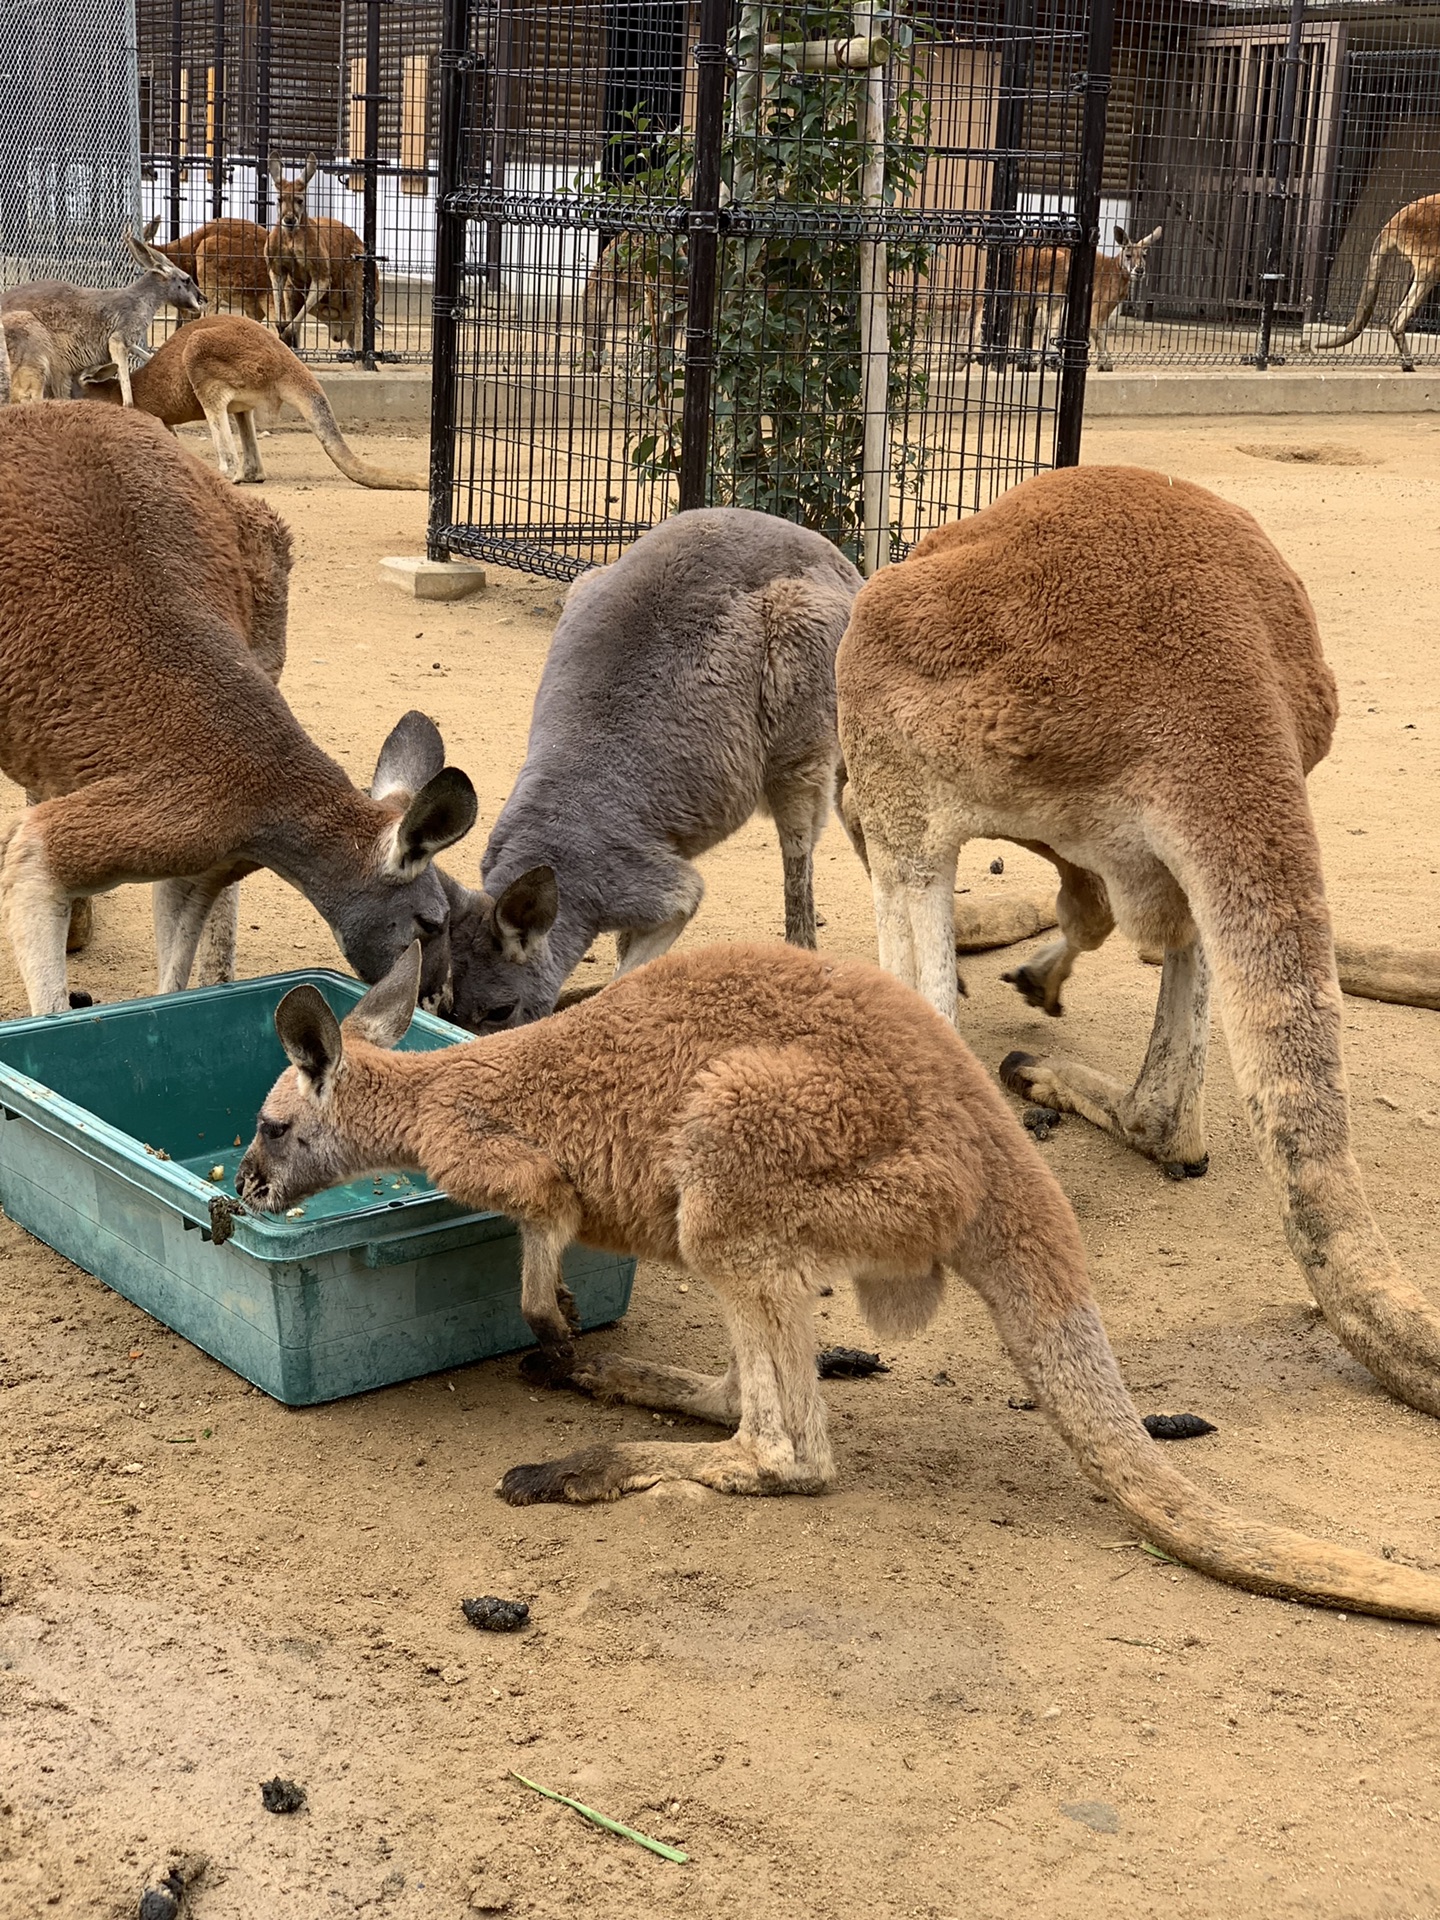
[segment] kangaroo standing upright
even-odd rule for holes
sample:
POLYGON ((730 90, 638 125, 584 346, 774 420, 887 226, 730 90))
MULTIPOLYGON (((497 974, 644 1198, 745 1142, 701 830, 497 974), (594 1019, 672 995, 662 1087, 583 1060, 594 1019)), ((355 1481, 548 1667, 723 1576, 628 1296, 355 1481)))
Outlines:
POLYGON ((278 1212, 329 1185, 380 1169, 422 1169, 464 1207, 503 1210, 522 1225, 522 1310, 542 1345, 537 1374, 584 1391, 732 1427, 730 1437, 696 1442, 602 1441, 553 1462, 511 1468, 498 1489, 511 1503, 603 1501, 671 1479, 749 1495, 825 1491, 835 1474, 815 1362, 814 1305, 836 1282, 851 1281, 867 1320, 890 1338, 921 1332, 938 1310, 950 1270, 977 1288, 1022 1375, 1086 1471, 1155 1543, 1200 1569, 1254 1590, 1440 1622, 1440 1579, 1237 1515, 1176 1472, 1147 1434, 1128 1396, 1089 1288, 1078 1224, 1038 1153, 953 1029, 906 989, 874 968, 775 945, 730 945, 668 955, 554 1019, 447 1050, 394 1054, 414 1009, 420 954, 412 951, 340 1026, 314 987, 294 988, 278 1007, 275 1025, 292 1065, 268 1095, 235 1182, 242 1201, 278 1212), (560 1266, 565 1246, 573 1240, 678 1264, 715 1288, 729 1326, 733 1359, 722 1376, 572 1347, 560 1266))
POLYGON ((303 731, 274 684, 283 656, 290 539, 280 520, 192 458, 153 419, 91 403, 0 411, 0 768, 38 799, 3 835, 0 898, 33 1013, 67 1006, 65 947, 72 902, 124 883, 156 881, 156 941, 160 991, 184 987, 210 910, 246 874, 266 866, 303 892, 331 926, 359 975, 376 980, 418 933, 426 945, 426 997, 442 1005, 448 994, 447 903, 432 856, 468 831, 476 815, 473 787, 459 770, 444 769, 418 789, 405 785, 404 723, 382 753, 368 798, 303 731))
POLYGON ((824 537, 772 516, 736 508, 681 513, 643 536, 613 564, 581 577, 568 596, 536 695, 526 760, 489 837, 479 895, 449 880, 455 1019, 477 1031, 550 1013, 566 977, 600 931, 617 932, 620 973, 666 951, 700 907, 704 883, 690 861, 738 830, 761 807, 775 819, 783 857, 786 939, 815 945, 812 854, 832 804, 838 752, 834 718, 833 658, 861 576, 824 537))
POLYGON ((270 160, 269 172, 277 193, 276 222, 267 235, 265 251, 273 298, 275 323, 283 341, 296 348, 305 319, 313 313, 326 321, 333 341, 354 350, 360 315, 363 243, 353 230, 338 220, 308 213, 307 192, 319 164, 312 151, 299 178, 286 178, 277 157, 270 160))
POLYGON ((957 994, 951 919, 957 852, 970 837, 1005 837, 1045 855, 1059 871, 1059 938, 1009 977, 1029 1002, 1053 1015, 1078 953, 1097 948, 1117 925, 1138 944, 1165 952, 1154 1031, 1133 1088, 1069 1057, 1011 1054, 1000 1073, 1028 1099, 1083 1115, 1182 1178, 1206 1171, 1203 1095, 1212 969, 1236 1081, 1266 1168, 1280 1188, 1287 1239, 1335 1333, 1395 1394, 1421 1410, 1440 1414, 1440 1314, 1400 1272, 1367 1203, 1351 1140, 1341 1041, 1341 1000, 1320 857, 1304 780, 1329 748, 1339 703, 1305 589, 1248 514, 1195 486, 1135 468, 1061 470, 1024 483, 977 516, 939 529, 863 589, 837 659, 840 731, 848 779, 841 810, 873 877, 880 961, 953 1020, 957 994))

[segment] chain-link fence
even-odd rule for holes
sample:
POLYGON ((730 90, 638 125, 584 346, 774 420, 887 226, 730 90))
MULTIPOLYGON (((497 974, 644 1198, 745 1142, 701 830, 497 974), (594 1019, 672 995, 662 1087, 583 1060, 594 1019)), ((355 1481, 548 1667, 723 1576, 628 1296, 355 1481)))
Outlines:
POLYGON ((79 284, 103 285, 132 280, 135 271, 124 246, 125 232, 136 230, 140 205, 140 175, 135 0, 0 0, 0 287, 56 276, 79 284))

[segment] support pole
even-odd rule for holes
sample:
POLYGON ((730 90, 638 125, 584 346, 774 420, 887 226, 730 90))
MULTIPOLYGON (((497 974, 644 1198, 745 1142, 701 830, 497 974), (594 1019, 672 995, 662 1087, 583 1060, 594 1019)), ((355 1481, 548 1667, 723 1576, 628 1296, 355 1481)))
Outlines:
POLYGON ((1068 272, 1061 347, 1062 365, 1055 448, 1056 467, 1074 466, 1079 462, 1102 185, 1116 0, 1092 0, 1084 88, 1084 100, 1075 211, 1080 234, 1072 249, 1068 272))
MULTIPOLYGON (((1024 146, 1025 122, 1034 57, 1036 0, 1005 0, 994 142, 996 157, 992 167, 990 209, 993 214, 1013 215, 1018 207, 1020 154, 1024 146)), ((981 331, 985 359, 1002 363, 1007 357, 1010 343, 1016 260, 1015 247, 1001 243, 988 247, 981 331)))
POLYGON ((715 314, 718 280, 722 136, 727 70, 726 47, 730 0, 701 0, 698 38, 694 54, 696 67, 695 150, 691 200, 686 227, 687 267, 687 321, 678 505, 681 511, 705 506, 708 498, 712 413, 715 314))
POLYGON ((362 315, 361 362, 366 369, 375 371, 378 282, 377 246, 378 232, 378 188, 380 107, 382 99, 380 56, 380 0, 366 0, 366 38, 363 136, 364 152, 362 224, 362 315))
POLYGON ((171 18, 170 75, 170 126, 171 172, 169 200, 169 241, 173 242, 181 236, 182 211, 181 178, 181 152, 183 136, 182 102, 183 54, 183 0, 173 0, 171 18))
MULTIPOLYGON (((492 121, 489 154, 489 190, 497 196, 505 190, 508 159, 508 135, 512 106, 512 82, 514 62, 514 24, 510 0, 493 0, 494 24, 494 44, 491 62, 492 83, 490 107, 492 121)), ((498 218, 487 223, 484 246, 484 284, 491 293, 498 296, 503 286, 503 255, 504 223, 498 218)))
MULTIPOLYGON (((889 411, 890 349, 888 307, 888 247, 883 239, 861 241, 859 249, 863 437, 862 460, 863 540, 861 570, 868 578, 888 563, 889 549, 891 462, 889 411)), ((864 157, 861 186, 862 206, 879 214, 885 205, 886 67, 882 63, 867 68, 863 120, 864 157)), ((854 35, 860 42, 874 42, 883 17, 869 10, 855 14, 854 35)))
POLYGON ((466 239, 466 218, 453 204, 461 186, 463 142, 468 111, 470 0, 444 0, 439 68, 440 77, 437 167, 435 271, 432 293, 432 361, 431 440, 427 554, 432 561, 451 558, 441 534, 451 524, 455 437, 457 369, 456 360, 457 332, 466 239))
POLYGON ((256 186, 255 219, 260 226, 268 227, 268 170, 271 127, 272 56, 272 27, 271 0, 257 0, 256 163, 256 186))
POLYGON ((210 165, 211 217, 219 219, 224 213, 225 163, 226 142, 225 137, 226 17, 225 0, 214 0, 213 17, 213 88, 210 165))
POLYGON ((1253 362, 1258 371, 1269 369, 1274 316, 1280 286, 1285 242, 1285 222, 1295 150, 1295 120, 1307 0, 1291 0, 1288 34, 1283 59, 1280 110, 1272 151, 1272 169, 1268 196, 1266 247, 1258 338, 1253 362))

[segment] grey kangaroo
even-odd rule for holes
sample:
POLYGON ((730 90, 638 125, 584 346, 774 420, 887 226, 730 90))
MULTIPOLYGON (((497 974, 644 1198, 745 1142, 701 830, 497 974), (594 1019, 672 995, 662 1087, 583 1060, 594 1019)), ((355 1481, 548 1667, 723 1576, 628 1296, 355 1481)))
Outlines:
MULTIPOLYGON (((646 534, 611 565, 583 576, 571 591, 555 632, 534 707, 526 759, 482 860, 483 892, 471 892, 447 876, 455 1020, 477 1032, 518 1025, 553 1011, 565 978, 601 931, 618 933, 618 974, 664 953, 696 914, 704 885, 691 860, 736 832, 758 808, 774 817, 783 855, 786 940, 815 946, 811 856, 832 804, 838 760, 833 660, 861 580, 855 568, 822 535, 743 508, 684 512, 646 534)), ((438 765, 438 734, 414 771, 438 765)))
POLYGON ((0 311, 26 310, 47 329, 54 343, 53 378, 62 396, 83 398, 80 375, 100 363, 115 362, 126 408, 132 406, 131 370, 149 358, 148 333, 154 313, 167 303, 185 315, 203 312, 207 302, 191 274, 145 242, 127 234, 127 246, 144 270, 140 279, 123 289, 87 289, 57 280, 41 281, 11 288, 0 299, 0 311))

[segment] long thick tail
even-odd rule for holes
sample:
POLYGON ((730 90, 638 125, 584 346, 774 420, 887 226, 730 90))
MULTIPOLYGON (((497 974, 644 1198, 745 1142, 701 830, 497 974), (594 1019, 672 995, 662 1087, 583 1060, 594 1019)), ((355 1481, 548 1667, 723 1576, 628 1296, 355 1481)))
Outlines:
POLYGON ((1440 1416, 1440 1312, 1402 1273, 1369 1207, 1350 1137, 1348 1094, 1342 1055, 1342 1002, 1317 841, 1299 770, 1290 783, 1276 777, 1251 793, 1232 790, 1234 830, 1220 842, 1198 829, 1175 861, 1209 960, 1236 1081, 1264 1164, 1280 1191, 1286 1237, 1334 1333, 1395 1395, 1421 1411, 1440 1416))
POLYGON ((1018 1368, 1087 1474, 1134 1522, 1146 1539, 1196 1570, 1257 1593, 1390 1617, 1440 1624, 1440 1578, 1245 1516, 1215 1499, 1177 1471, 1146 1431, 1130 1398, 1088 1286, 1078 1228, 1063 1196, 1028 1141, 1003 1137, 996 1128, 991 1145, 1014 1162, 1017 1179, 996 1179, 954 1262, 981 1293, 1018 1368))
POLYGON ((1127 1392, 1095 1306, 1076 1307, 1060 1321, 1012 1349, 1035 1394, 1075 1454, 1084 1472, 1128 1514, 1146 1538, 1179 1560, 1217 1578, 1261 1594, 1440 1625, 1440 1577, 1244 1516, 1206 1493, 1177 1471, 1144 1429, 1127 1392))
POLYGON ((1328 332, 1318 327, 1305 329, 1305 343, 1316 350, 1327 350, 1340 347, 1354 341, 1369 323, 1377 301, 1385 259, 1392 247, 1393 242, 1388 225, 1377 237, 1369 257, 1366 276, 1354 315, 1348 325, 1338 331, 1328 332))
POLYGON ((350 480, 370 489, 425 491, 427 480, 393 473, 372 465, 354 452, 342 436, 323 390, 307 369, 302 369, 306 376, 304 382, 292 374, 280 390, 281 397, 298 410, 334 464, 350 480))

